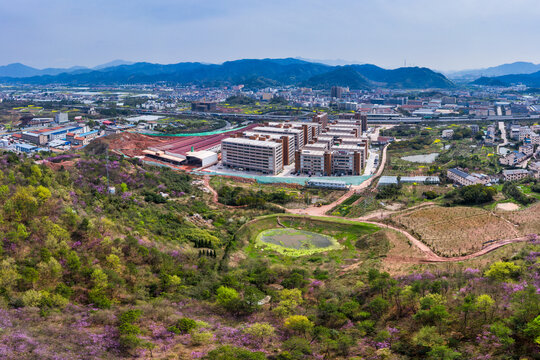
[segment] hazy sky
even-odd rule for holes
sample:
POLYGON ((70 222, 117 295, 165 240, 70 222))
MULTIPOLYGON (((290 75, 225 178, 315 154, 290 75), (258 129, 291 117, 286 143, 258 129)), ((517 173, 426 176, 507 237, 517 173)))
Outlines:
POLYGON ((19 62, 36 67, 66 67, 76 65, 93 66, 116 59, 169 63, 185 61, 199 61, 216 63, 239 58, 300 57, 315 59, 342 59, 375 64, 390 68, 402 66, 406 60, 408 65, 424 66, 444 70, 486 67, 519 60, 539 63, 540 3, 536 0, 258 0, 0 0, 0 64, 19 62))

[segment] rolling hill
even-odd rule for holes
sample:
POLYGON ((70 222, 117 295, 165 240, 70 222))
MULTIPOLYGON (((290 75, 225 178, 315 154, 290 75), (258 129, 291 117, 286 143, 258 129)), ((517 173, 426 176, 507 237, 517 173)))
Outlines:
POLYGON ((351 66, 344 67, 339 67, 335 70, 314 76, 300 84, 303 86, 310 87, 317 89, 327 89, 333 86, 338 86, 347 87, 353 90, 358 90, 369 89, 372 87, 369 81, 364 76, 359 73, 351 66))

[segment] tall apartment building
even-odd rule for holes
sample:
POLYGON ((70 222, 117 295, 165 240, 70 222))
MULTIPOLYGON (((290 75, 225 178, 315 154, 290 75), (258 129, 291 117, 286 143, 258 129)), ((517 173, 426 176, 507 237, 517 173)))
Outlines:
POLYGON ((324 113, 318 113, 313 116, 313 122, 321 124, 321 125, 325 129, 328 123, 328 114, 323 112, 324 113))
POLYGON ((307 150, 297 150, 295 156, 295 171, 298 172, 312 175, 326 175, 330 173, 329 169, 325 169, 325 157, 326 151, 305 149, 307 150))
POLYGON ((361 125, 362 132, 366 132, 368 128, 367 119, 367 115, 363 115, 357 112, 354 117, 355 119, 360 121, 361 125))
POLYGON ((338 175, 344 174, 345 175, 361 175, 362 171, 365 167, 365 148, 354 145, 341 145, 339 146, 335 146, 331 148, 332 162, 332 173, 338 175))
POLYGON ((299 149, 303 147, 306 143, 304 139, 304 130, 302 129, 293 128, 292 125, 282 124, 282 127, 262 126, 256 127, 250 130, 253 132, 262 133, 278 134, 283 135, 293 135, 295 140, 295 149, 299 149))
POLYGON ((248 131, 243 133, 244 137, 256 140, 264 138, 269 139, 275 141, 281 141, 283 145, 283 164, 284 166, 292 164, 294 162, 295 146, 295 141, 293 135, 286 135, 270 133, 260 132, 256 132, 248 131))
POLYGON ((283 170, 283 142, 279 141, 263 140, 257 140, 253 139, 236 137, 237 138, 228 138, 222 141, 221 145, 222 157, 222 164, 227 167, 260 172, 267 174, 276 175, 283 170))
POLYGON ((304 145, 312 141, 315 137, 319 136, 322 126, 321 124, 313 122, 290 121, 284 122, 286 123, 280 122, 271 122, 265 123, 266 126, 279 127, 286 125, 296 129, 302 129, 304 132, 304 145))
POLYGON ((331 97, 334 98, 340 98, 342 97, 344 93, 348 93, 349 91, 349 89, 345 87, 333 86, 331 89, 331 97))
POLYGON ((321 150, 317 149, 313 150, 309 146, 305 149, 297 150, 295 156, 295 172, 320 176, 345 175, 361 175, 365 165, 365 148, 353 145, 334 146, 328 150, 321 150))
POLYGON ((360 127, 362 132, 368 131, 367 130, 368 126, 367 125, 367 115, 363 115, 359 112, 355 112, 354 114, 352 113, 347 113, 339 114, 338 120, 334 120, 339 123, 341 122, 345 123, 358 124, 360 127))

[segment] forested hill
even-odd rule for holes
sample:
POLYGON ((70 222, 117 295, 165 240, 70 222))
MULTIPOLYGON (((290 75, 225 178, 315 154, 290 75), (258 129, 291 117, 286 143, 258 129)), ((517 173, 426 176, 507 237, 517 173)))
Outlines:
POLYGON ((245 59, 225 62, 219 65, 188 62, 166 65, 147 63, 139 63, 108 67, 103 69, 68 72, 51 75, 19 77, 0 77, 0 81, 7 83, 51 84, 57 83, 73 85, 94 84, 125 84, 165 82, 175 84, 211 86, 218 86, 243 84, 249 87, 257 87, 291 85, 308 85, 319 88, 337 85, 348 86, 354 89, 366 89, 378 87, 422 89, 427 88, 449 88, 455 85, 443 75, 426 68, 408 67, 388 70, 372 65, 331 66, 290 58, 285 59, 245 59))
MULTIPOLYGON (((470 263, 414 264, 410 272, 391 275, 380 268, 391 245, 388 230, 362 224, 346 227, 344 220, 333 225, 305 218, 276 220, 289 225, 332 232, 343 244, 342 249, 293 258, 255 248, 249 238, 264 226, 276 226, 275 217, 267 216, 253 222, 254 217, 280 211, 262 199, 261 191, 251 192, 245 207, 225 207, 212 202, 211 195, 200 189, 200 180, 184 173, 142 164, 139 160, 80 153, 55 156, 46 153, 28 158, 5 152, 0 155, 0 228, 3 234, 0 249, 0 359, 117 359, 130 358, 231 360, 236 359, 529 359, 538 358, 540 339, 539 241, 530 242, 499 262, 489 257, 471 267, 470 263), (351 260, 361 264, 346 271, 351 260)), ((243 190, 239 186, 225 191, 236 200, 243 190)), ((268 200, 283 201, 285 194, 276 188, 277 195, 268 200)))

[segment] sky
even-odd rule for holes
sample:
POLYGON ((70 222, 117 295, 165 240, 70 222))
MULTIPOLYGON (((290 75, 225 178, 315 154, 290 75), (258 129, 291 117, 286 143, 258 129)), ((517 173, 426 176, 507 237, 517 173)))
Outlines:
POLYGON ((38 68, 51 67, 94 66, 117 59, 168 64, 189 61, 214 63, 245 58, 272 58, 299 57, 311 59, 343 59, 358 63, 371 63, 388 68, 404 66, 424 66, 443 71, 481 68, 517 61, 540 63, 540 47, 537 42, 540 31, 540 2, 534 0, 263 0, 0 0, 0 65, 18 62, 38 68))

